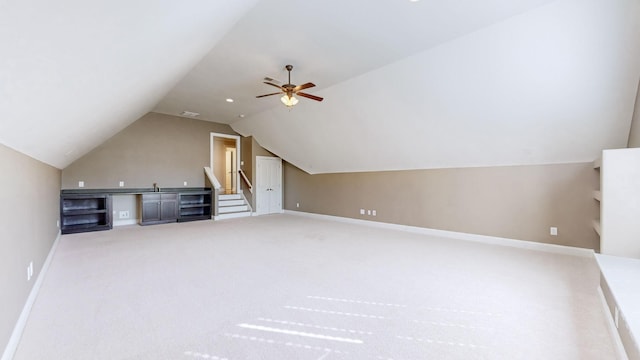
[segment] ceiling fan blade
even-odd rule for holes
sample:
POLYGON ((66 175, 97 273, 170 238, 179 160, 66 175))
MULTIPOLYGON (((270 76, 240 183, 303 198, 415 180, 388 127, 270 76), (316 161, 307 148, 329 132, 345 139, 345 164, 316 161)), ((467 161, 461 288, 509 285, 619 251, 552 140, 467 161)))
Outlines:
POLYGON ((259 98, 269 96, 282 94, 282 92, 275 92, 277 93, 273 93, 262 95, 256 96, 256 98, 259 98))
POLYGON ((280 86, 269 82, 267 82, 266 81, 262 83, 267 84, 275 87, 279 89, 284 90, 283 87, 280 86))
POLYGON ((298 91, 313 87, 316 85, 310 82, 309 82, 304 84, 296 86, 293 90, 294 92, 298 92, 298 91))
POLYGON ((308 94, 301 92, 297 92, 296 95, 297 95, 308 98, 314 100, 318 101, 322 101, 323 99, 324 98, 313 95, 308 94))

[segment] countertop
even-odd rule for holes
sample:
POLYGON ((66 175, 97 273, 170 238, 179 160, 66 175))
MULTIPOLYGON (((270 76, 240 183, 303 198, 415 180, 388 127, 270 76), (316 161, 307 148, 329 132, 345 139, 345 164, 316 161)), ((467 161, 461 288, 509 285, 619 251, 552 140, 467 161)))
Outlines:
POLYGON ((101 189, 61 189, 61 195, 68 195, 77 194, 81 195, 96 194, 127 195, 134 195, 150 193, 163 193, 190 192, 211 191, 211 188, 197 187, 162 188, 155 192, 153 187, 148 188, 123 188, 101 189))

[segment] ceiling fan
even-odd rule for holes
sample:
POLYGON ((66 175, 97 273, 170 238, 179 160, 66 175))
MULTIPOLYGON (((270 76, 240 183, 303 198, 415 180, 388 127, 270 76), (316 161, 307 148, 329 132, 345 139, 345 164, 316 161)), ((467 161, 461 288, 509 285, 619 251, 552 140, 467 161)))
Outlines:
POLYGON ((258 98, 275 95, 284 94, 281 98, 281 101, 288 107, 292 107, 298 103, 298 99, 293 96, 298 94, 299 96, 318 101, 322 101, 323 98, 305 93, 300 91, 316 86, 310 82, 300 85, 291 84, 291 71, 294 67, 291 65, 286 65, 285 68, 288 72, 288 83, 281 86, 264 80, 264 83, 278 88, 281 91, 277 92, 263 95, 255 96, 258 98))

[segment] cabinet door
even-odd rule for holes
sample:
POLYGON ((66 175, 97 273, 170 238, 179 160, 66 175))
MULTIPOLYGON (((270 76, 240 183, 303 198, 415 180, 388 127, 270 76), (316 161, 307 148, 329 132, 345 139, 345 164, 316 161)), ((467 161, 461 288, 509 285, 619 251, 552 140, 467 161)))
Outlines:
POLYGON ((143 199, 142 206, 142 222, 160 221, 161 217, 161 213, 160 200, 144 201, 143 199))
POLYGON ((164 200, 164 198, 161 202, 161 212, 160 216, 161 220, 176 220, 178 217, 178 211, 177 200, 164 200))

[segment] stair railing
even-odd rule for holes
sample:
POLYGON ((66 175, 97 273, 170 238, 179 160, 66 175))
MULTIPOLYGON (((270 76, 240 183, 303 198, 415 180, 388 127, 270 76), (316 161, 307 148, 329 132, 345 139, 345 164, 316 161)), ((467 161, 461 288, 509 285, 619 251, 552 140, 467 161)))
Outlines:
POLYGON ((204 167, 204 172, 207 178, 213 187, 213 202, 214 202, 212 210, 212 216, 217 216, 218 214, 218 200, 219 190, 221 187, 221 185, 210 167, 204 167))
POLYGON ((253 193, 253 188, 251 183, 242 169, 241 168, 238 172, 241 176, 242 179, 247 186, 250 193, 253 193))

